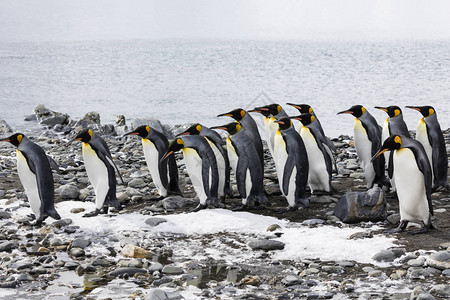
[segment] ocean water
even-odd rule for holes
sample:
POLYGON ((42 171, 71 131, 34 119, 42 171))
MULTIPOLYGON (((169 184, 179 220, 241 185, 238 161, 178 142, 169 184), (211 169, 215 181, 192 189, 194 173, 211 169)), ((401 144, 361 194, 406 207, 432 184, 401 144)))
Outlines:
MULTIPOLYGON (((450 41, 361 42, 214 40, 129 40, 125 41, 109 41, 0 43, 0 118, 4 119, 17 130, 28 125, 22 120, 40 103, 53 110, 67 113, 74 118, 80 118, 88 111, 99 111, 103 123, 113 123, 117 115, 122 114, 128 119, 139 117, 154 117, 169 125, 197 122, 210 126, 228 123, 230 118, 216 118, 217 114, 239 107, 247 109, 260 105, 276 102, 284 106, 286 102, 305 103, 312 105, 322 124, 327 135, 352 134, 353 120, 348 116, 336 116, 337 112, 356 104, 364 104, 381 124, 387 115, 372 106, 400 105, 431 105, 436 108, 442 128, 450 128, 450 41)), ((404 117, 410 129, 415 129, 420 113, 404 108, 404 117)), ((288 113, 297 114, 296 109, 286 106, 288 113)))

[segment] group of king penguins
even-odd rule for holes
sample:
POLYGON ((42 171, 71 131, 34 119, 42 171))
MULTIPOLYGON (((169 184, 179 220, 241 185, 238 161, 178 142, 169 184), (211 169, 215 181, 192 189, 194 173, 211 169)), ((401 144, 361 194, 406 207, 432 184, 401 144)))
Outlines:
MULTIPOLYGON (((195 124, 169 142, 165 135, 149 126, 141 126, 124 136, 140 136, 142 143, 144 156, 152 179, 162 199, 170 195, 181 195, 178 183, 178 169, 174 153, 182 149, 184 162, 199 203, 193 212, 205 208, 207 204, 217 207, 224 207, 223 200, 232 195, 230 184, 231 169, 236 177, 237 188, 243 205, 234 210, 243 210, 252 205, 261 207, 270 205, 264 189, 264 160, 263 145, 257 124, 250 113, 264 116, 264 129, 269 151, 274 160, 280 189, 288 204, 284 211, 310 206, 306 193, 308 185, 312 194, 332 194, 331 180, 333 171, 337 173, 337 168, 333 154, 336 150, 334 145, 325 135, 319 119, 310 105, 287 103, 299 110, 299 115, 289 116, 279 104, 273 104, 257 107, 248 111, 240 108, 218 115, 232 117, 234 121, 224 125, 211 127, 195 124), (225 130, 228 134, 225 140, 216 130, 225 130), (297 127, 292 121, 299 121, 297 127)), ((434 108, 430 106, 406 106, 419 112, 423 115, 418 124, 415 140, 411 138, 402 116, 402 111, 398 106, 374 107, 386 112, 388 117, 381 128, 367 109, 360 104, 338 113, 354 115, 354 140, 356 151, 365 174, 367 188, 387 186, 396 192, 399 203, 401 223, 393 232, 404 231, 410 221, 424 223, 419 232, 427 231, 432 227, 431 218, 433 211, 431 200, 431 191, 440 187, 448 188, 447 170, 448 162, 444 138, 434 108)), ((21 133, 0 140, 17 146, 17 170, 38 227, 48 215, 55 219, 61 219, 54 206, 54 183, 51 168, 56 163, 45 154, 44 150, 21 133)), ((116 171, 123 182, 105 141, 91 129, 84 129, 69 141, 82 141, 82 154, 87 174, 95 193, 95 210, 84 215, 89 217, 108 212, 108 208, 120 209, 120 204, 116 197, 116 171)))

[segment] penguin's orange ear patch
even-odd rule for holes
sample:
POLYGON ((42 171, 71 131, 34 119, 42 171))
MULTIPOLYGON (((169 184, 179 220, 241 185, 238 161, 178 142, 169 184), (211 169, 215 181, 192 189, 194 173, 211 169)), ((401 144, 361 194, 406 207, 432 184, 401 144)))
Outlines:
POLYGON ((18 143, 20 144, 23 138, 23 135, 19 134, 17 137, 18 143))
POLYGON ((239 122, 237 125, 236 123, 236 130, 238 133, 241 129, 242 127, 239 122))
POLYGON ((312 114, 313 110, 311 106, 309 109, 309 113, 312 114))
POLYGON ((196 127, 197 131, 201 132, 202 128, 202 126, 201 125, 197 125, 196 127))
POLYGON ((90 129, 89 128, 88 132, 91 138, 92 138, 93 134, 92 130, 90 129))
POLYGON ((179 138, 176 140, 177 144, 183 145, 184 147, 184 143, 182 139, 179 138))
POLYGON ((431 115, 435 113, 434 109, 430 108, 429 111, 429 115, 431 115))
POLYGON ((149 135, 150 132, 150 127, 148 126, 146 126, 146 130, 149 135))
POLYGON ((365 107, 361 107, 362 114, 364 114, 366 111, 365 107))
POLYGON ((395 109, 394 114, 394 116, 396 116, 400 115, 400 110, 399 109, 395 109))
POLYGON ((402 143, 401 137, 399 136, 395 136, 394 140, 396 143, 401 145, 402 143))
POLYGON ((281 106, 279 105, 278 104, 277 109, 277 110, 279 114, 281 110, 281 106))
POLYGON ((245 116, 246 112, 245 110, 241 110, 241 112, 240 113, 242 118, 245 116))

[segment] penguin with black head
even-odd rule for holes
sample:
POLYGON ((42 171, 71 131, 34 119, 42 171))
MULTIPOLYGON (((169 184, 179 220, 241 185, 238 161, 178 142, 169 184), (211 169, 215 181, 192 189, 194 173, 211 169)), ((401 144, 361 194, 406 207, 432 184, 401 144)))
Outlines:
POLYGON ((208 127, 198 123, 191 126, 183 132, 176 136, 191 135, 198 135, 203 136, 207 140, 211 147, 215 155, 217 163, 219 175, 219 187, 218 192, 219 196, 223 199, 226 197, 231 197, 230 178, 230 165, 228 156, 226 148, 226 143, 221 137, 218 133, 208 127))
POLYGON ((88 213, 82 216, 85 217, 90 217, 98 215, 100 212, 107 214, 109 207, 113 207, 118 210, 120 209, 120 204, 116 197, 116 179, 115 172, 116 170, 123 184, 123 180, 113 160, 106 142, 97 134, 91 129, 85 129, 78 134, 71 142, 78 141, 82 141, 82 154, 87 174, 90 181, 94 189, 96 198, 95 202, 96 208, 93 212, 88 213))
POLYGON ((255 206, 260 204, 267 205, 269 204, 264 192, 264 184, 263 186, 264 173, 259 156, 254 143, 252 143, 250 138, 239 122, 233 122, 222 126, 215 126, 210 129, 217 129, 226 130, 229 134, 227 138, 227 152, 229 156, 230 164, 236 175, 236 180, 239 193, 242 199, 242 206, 235 209, 236 210, 242 210, 247 209, 251 200, 255 200, 255 206))
POLYGON ((169 195, 181 195, 178 183, 178 170, 176 162, 173 156, 164 161, 161 160, 167 151, 169 146, 169 141, 162 133, 147 125, 143 125, 138 127, 133 131, 125 134, 125 136, 130 135, 136 135, 141 137, 145 160, 152 178, 161 198, 167 197, 169 195))
POLYGON ((395 233, 400 232, 406 229, 408 222, 418 222, 423 224, 422 229, 411 233, 421 233, 425 232, 434 227, 430 219, 433 214, 433 210, 431 198, 431 167, 424 149, 420 142, 405 136, 393 135, 386 140, 380 148, 378 152, 373 156, 372 161, 382 154, 387 151, 393 151, 394 177, 399 203, 399 207, 401 220, 398 228, 388 232, 395 233))
POLYGON ((448 177, 448 158, 446 150, 445 141, 439 122, 438 122, 436 110, 431 106, 407 106, 405 107, 419 111, 423 116, 419 121, 417 126, 416 139, 423 145, 432 168, 432 188, 436 189, 441 186, 449 190, 448 177))
POLYGON ((216 159, 214 153, 206 139, 204 137, 195 135, 185 135, 174 139, 169 145, 167 152, 162 159, 164 160, 171 156, 175 152, 182 150, 187 171, 192 183, 194 189, 199 200, 199 205, 192 211, 195 212, 206 208, 208 203, 216 207, 224 207, 218 200, 218 191, 219 177, 216 159))
POLYGON ((350 109, 337 113, 340 114, 350 114, 355 117, 354 124, 354 139, 356 151, 360 161, 361 161, 361 166, 364 171, 367 185, 367 188, 372 188, 374 184, 383 185, 387 185, 388 182, 385 176, 385 158, 382 156, 372 161, 371 157, 377 152, 381 145, 381 128, 377 123, 374 117, 361 105, 354 105, 350 109))
POLYGON ((35 226, 40 226, 45 219, 49 216, 57 220, 62 219, 54 207, 54 181, 49 159, 42 148, 28 139, 23 133, 17 133, 7 138, 0 139, 0 141, 8 142, 17 147, 16 158, 17 156, 17 167, 19 178, 25 190, 32 211, 36 219, 35 226))

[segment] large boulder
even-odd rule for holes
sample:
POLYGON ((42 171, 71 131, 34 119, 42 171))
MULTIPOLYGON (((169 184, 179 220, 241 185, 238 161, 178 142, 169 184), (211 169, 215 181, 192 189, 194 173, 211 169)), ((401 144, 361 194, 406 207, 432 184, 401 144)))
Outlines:
POLYGON ((3 138, 3 135, 10 134, 14 133, 13 132, 12 128, 7 124, 7 122, 0 118, 0 134, 3 138))
POLYGON ((382 189, 378 187, 374 187, 366 192, 349 192, 343 195, 335 206, 334 215, 340 219, 345 223, 355 223, 363 221, 370 221, 375 222, 385 220, 387 213, 387 205, 384 193, 382 189))
POLYGON ((56 125, 65 125, 69 124, 70 118, 68 114, 53 111, 45 107, 44 105, 40 104, 35 108, 34 112, 38 121, 39 121, 39 124, 48 126, 53 127, 56 125))

